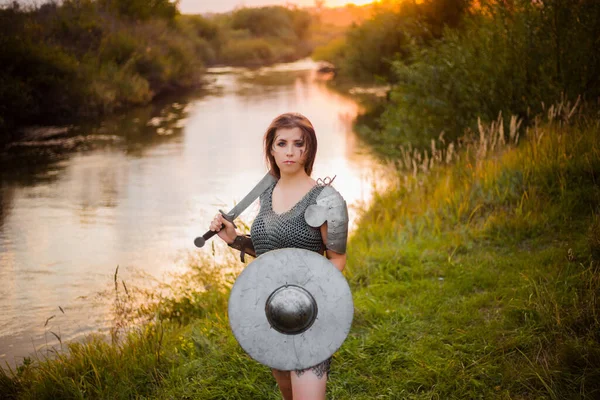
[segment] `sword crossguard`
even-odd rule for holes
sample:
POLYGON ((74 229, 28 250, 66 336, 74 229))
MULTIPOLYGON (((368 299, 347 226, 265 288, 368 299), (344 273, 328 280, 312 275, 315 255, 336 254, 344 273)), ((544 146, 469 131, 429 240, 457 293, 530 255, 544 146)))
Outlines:
MULTIPOLYGON (((225 219, 233 224, 234 228, 237 228, 237 226, 234 221, 235 216, 236 215, 227 213, 220 209, 218 210, 225 219)), ((221 226, 224 227, 224 225, 221 226)))

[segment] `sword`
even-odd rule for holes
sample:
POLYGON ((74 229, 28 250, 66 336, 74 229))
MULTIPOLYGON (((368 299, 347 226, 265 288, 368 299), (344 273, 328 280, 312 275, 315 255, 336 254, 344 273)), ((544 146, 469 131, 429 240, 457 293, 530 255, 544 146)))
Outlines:
MULTIPOLYGON (((227 221, 234 223, 233 221, 250 205, 273 183, 278 179, 268 172, 248 194, 227 213, 220 210, 219 211, 227 221)), ((217 232, 210 230, 200 237, 195 238, 194 242, 195 246, 200 248, 204 246, 205 242, 217 233, 217 232)))

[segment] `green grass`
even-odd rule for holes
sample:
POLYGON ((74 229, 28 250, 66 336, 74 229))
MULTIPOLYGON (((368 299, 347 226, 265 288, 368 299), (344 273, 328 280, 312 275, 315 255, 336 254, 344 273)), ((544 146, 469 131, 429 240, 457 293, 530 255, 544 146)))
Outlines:
MULTIPOLYGON (((427 156, 406 152, 407 167, 399 161, 398 180, 364 211, 355 234, 350 241, 346 274, 353 290, 355 315, 350 336, 334 356, 328 389, 328 399, 591 399, 600 397, 600 217, 600 131, 598 118, 568 117, 571 107, 563 107, 549 122, 528 130, 517 143, 516 131, 501 135, 499 126, 480 127, 483 135, 452 152, 438 147, 427 156)), ((228 291, 235 275, 221 275, 221 267, 208 260, 191 260, 190 272, 176 285, 174 297, 160 299, 150 310, 151 321, 139 328, 121 329, 111 343, 97 339, 70 345, 70 350, 50 361, 29 363, 12 372, 0 373, 0 391, 7 398, 31 399, 72 398, 138 398, 277 399, 279 394, 268 369, 244 355, 229 329, 226 308, 228 291)), ((116 284, 116 304, 126 298, 116 284)), ((116 310, 123 313, 122 303, 116 310)))

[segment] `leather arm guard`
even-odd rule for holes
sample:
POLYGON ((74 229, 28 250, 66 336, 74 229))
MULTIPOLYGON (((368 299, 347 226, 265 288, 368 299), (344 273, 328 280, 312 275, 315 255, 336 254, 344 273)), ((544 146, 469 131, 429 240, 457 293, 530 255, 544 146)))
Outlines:
POLYGON ((238 235, 231 244, 228 244, 228 246, 235 249, 240 251, 240 260, 245 263, 245 255, 248 254, 253 257, 257 257, 255 251, 250 235, 238 235))
POLYGON ((319 195, 316 200, 316 204, 310 206, 306 209, 304 217, 309 226, 316 228, 321 226, 327 221, 327 243, 325 243, 326 248, 340 254, 345 254, 348 232, 348 224, 349 220, 346 202, 337 190, 330 186, 325 186, 319 195))

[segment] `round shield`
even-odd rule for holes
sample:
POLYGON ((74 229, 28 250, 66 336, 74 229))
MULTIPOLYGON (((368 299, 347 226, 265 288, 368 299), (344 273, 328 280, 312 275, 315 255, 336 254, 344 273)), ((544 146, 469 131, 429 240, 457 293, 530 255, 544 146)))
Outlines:
POLYGON ((228 305, 229 321, 235 337, 243 349, 255 360, 272 368, 283 370, 294 370, 307 368, 316 365, 330 357, 341 345, 349 333, 353 316, 352 296, 347 281, 339 270, 323 256, 308 250, 288 248, 267 252, 248 265, 239 276, 232 288, 228 305))

